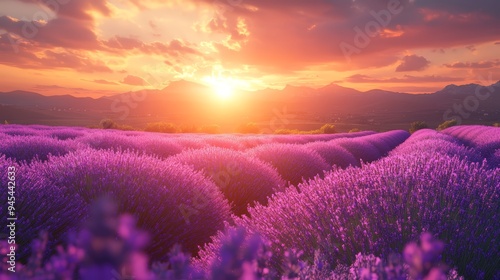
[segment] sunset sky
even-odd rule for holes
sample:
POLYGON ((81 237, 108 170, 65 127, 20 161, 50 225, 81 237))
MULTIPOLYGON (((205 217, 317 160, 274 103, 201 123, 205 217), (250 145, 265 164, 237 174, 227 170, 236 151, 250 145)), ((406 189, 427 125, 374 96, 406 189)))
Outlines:
POLYGON ((432 92, 448 84, 463 84, 473 82, 493 83, 500 79, 500 2, 492 0, 322 0, 195 0, 173 1, 147 0, 0 0, 0 92, 21 89, 47 94, 71 94, 81 96, 94 96, 109 95, 143 88, 164 88, 172 81, 183 79, 208 85, 228 84, 237 89, 256 90, 266 88, 280 89, 287 85, 318 87, 333 83, 362 90, 377 88, 405 92, 432 92))

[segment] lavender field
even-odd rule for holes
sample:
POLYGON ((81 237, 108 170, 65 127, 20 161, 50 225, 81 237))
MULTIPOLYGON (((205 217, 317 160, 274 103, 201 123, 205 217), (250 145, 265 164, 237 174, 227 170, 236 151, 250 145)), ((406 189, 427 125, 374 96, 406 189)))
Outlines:
MULTIPOLYGON (((63 127, 0 125, 0 184, 4 189, 12 179, 6 170, 15 167, 16 257, 16 274, 7 273, 9 244, 2 239, 1 252, 0 279, 354 279, 500 279, 500 128, 481 126, 454 126, 441 131, 422 129, 412 134, 401 130, 378 133, 371 131, 314 135, 169 134, 63 127)), ((7 234, 7 191, 1 191, 2 208, 1 233, 7 234)))

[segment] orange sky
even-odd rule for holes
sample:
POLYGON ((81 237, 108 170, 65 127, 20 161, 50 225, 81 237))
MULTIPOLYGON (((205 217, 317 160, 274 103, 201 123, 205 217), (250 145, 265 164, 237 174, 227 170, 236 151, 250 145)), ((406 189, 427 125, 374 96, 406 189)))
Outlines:
POLYGON ((49 94, 71 94, 79 96, 101 96, 147 88, 163 88, 172 81, 182 79, 207 84, 229 84, 235 88, 254 90, 270 87, 279 89, 287 84, 319 87, 334 82, 344 86, 364 90, 376 88, 406 92, 432 92, 448 84, 463 84, 473 82, 488 84, 500 80, 500 2, 488 0, 471 1, 467 0, 322 0, 195 0, 173 1, 146 0, 1 0, 0 5, 0 92, 20 89, 49 94))

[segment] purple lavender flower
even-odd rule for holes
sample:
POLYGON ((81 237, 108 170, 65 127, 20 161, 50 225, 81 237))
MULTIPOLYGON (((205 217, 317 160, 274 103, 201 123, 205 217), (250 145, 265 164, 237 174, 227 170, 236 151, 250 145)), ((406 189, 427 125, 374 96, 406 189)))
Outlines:
POLYGON ((223 148, 213 148, 208 148, 184 152, 172 158, 172 161, 182 163, 191 166, 196 170, 203 171, 206 175, 212 179, 232 205, 233 212, 238 215, 247 214, 247 205, 255 205, 255 203, 266 204, 269 197, 276 192, 284 190, 285 183, 281 178, 276 170, 268 164, 261 161, 255 158, 249 157, 243 153, 223 148))
POLYGON ((178 243, 194 254, 198 246, 208 241, 210 236, 223 227, 223 221, 229 220, 229 205, 215 185, 198 172, 184 165, 167 162, 151 157, 128 152, 100 151, 89 149, 69 154, 63 157, 54 157, 44 164, 40 163, 32 166, 29 172, 23 172, 31 179, 20 196, 35 198, 29 206, 21 207, 20 214, 37 227, 52 225, 48 221, 55 221, 49 232, 64 232, 77 222, 81 214, 86 205, 101 195, 108 194, 120 202, 120 211, 131 213, 138 216, 138 226, 150 229, 152 241, 148 249, 154 260, 161 260, 166 256, 163 250, 178 243), (71 203, 66 196, 79 201, 71 203), (46 214, 53 218, 45 218, 46 214))
POLYGON ((0 144, 0 154, 5 154, 7 157, 15 159, 18 161, 30 161, 34 159, 47 160, 48 156, 51 155, 58 156, 63 155, 81 148, 83 146, 72 140, 65 140, 65 141, 42 136, 12 136, 3 140, 0 144))
POLYGON ((318 175, 322 175, 324 171, 331 169, 331 166, 319 155, 315 152, 308 149, 300 145, 288 144, 266 144, 247 151, 250 156, 254 156, 263 161, 269 163, 277 169, 281 177, 293 185, 297 185, 304 180, 308 180, 318 175))

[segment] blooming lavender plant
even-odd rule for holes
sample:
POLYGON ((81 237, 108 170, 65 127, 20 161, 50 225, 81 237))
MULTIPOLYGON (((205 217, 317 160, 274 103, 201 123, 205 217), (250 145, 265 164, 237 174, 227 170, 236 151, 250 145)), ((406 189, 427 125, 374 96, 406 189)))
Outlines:
POLYGON ((466 126, 464 127, 453 127, 443 130, 442 132, 458 138, 466 143, 470 146, 474 147, 486 158, 495 152, 496 149, 500 149, 500 128, 495 127, 479 126, 466 126))
POLYGON ((206 136, 204 137, 204 141, 211 146, 221 148, 229 149, 238 151, 244 149, 244 146, 237 140, 239 139, 230 136, 224 135, 217 135, 213 136, 206 136))
POLYGON ((339 139, 331 140, 329 143, 341 146, 351 153, 356 158, 363 162, 371 162, 377 160, 383 156, 378 149, 372 144, 368 141, 363 139, 363 137, 358 138, 350 139, 339 139))
POLYGON ((500 175, 498 170, 487 170, 484 165, 430 153, 422 153, 409 156, 392 156, 362 168, 331 172, 323 179, 317 178, 308 183, 299 186, 300 190, 290 189, 274 196, 267 207, 259 206, 249 209, 250 217, 238 218, 235 223, 255 232, 261 232, 265 238, 273 241, 274 260, 272 265, 278 270, 285 249, 296 247, 304 252, 304 259, 310 263, 314 260, 314 250, 319 250, 340 264, 349 265, 355 258, 355 252, 370 253, 385 256, 396 251, 422 231, 434 231, 450 245, 443 258, 458 268, 460 274, 473 278, 492 277, 500 266, 496 257, 500 252, 497 241, 500 237, 499 218, 495 209, 499 209, 500 175))
POLYGON ((82 137, 87 133, 79 129, 71 128, 67 127, 69 128, 64 128, 52 129, 44 131, 44 136, 55 138, 61 140, 76 139, 74 138, 82 137))
POLYGON ((318 142, 311 142, 303 146, 314 151, 318 153, 329 165, 333 166, 333 165, 337 166, 341 168, 346 168, 352 166, 359 167, 360 165, 359 159, 357 159, 349 152, 344 148, 338 145, 333 144, 329 142, 316 141, 318 142))
POLYGON ((288 144, 266 144, 247 151, 249 156, 254 156, 263 161, 269 163, 277 169, 281 177, 293 185, 297 185, 304 180, 310 179, 318 175, 322 175, 324 171, 331 169, 331 166, 318 154, 300 145, 288 144))
POLYGON ((393 150, 390 154, 393 155, 407 155, 423 153, 432 153, 446 155, 451 157, 455 156, 461 159, 467 160, 473 162, 477 162, 481 163, 484 159, 480 153, 475 150, 475 149, 440 139, 423 139, 418 141, 413 141, 410 143, 405 143, 393 150))
MULTIPOLYGON (((22 212, 26 219, 33 219, 39 228, 51 220, 40 219, 47 211, 34 212, 29 210, 35 207, 43 208, 50 201, 60 207, 64 205, 78 209, 82 202, 72 205, 64 200, 46 199, 58 194, 81 197, 85 205, 104 194, 109 194, 120 202, 120 211, 133 213, 138 216, 138 226, 151 229, 152 241, 148 250, 154 260, 161 260, 165 255, 163 250, 178 243, 194 254, 198 246, 208 241, 210 236, 223 227, 223 221, 229 220, 229 205, 216 186, 201 174, 184 165, 163 161, 153 157, 126 152, 100 151, 89 149, 69 154, 63 157, 53 157, 47 162, 31 166, 31 182, 24 186, 31 186, 29 191, 38 190, 43 194, 28 207, 23 207, 22 212), (196 213, 189 217, 191 223, 186 223, 182 210, 181 205, 188 205, 195 208, 196 213), (53 192, 42 192, 50 188, 58 190, 53 192), (202 200, 204 203, 195 203, 202 200)), ((73 219, 80 216, 70 212, 60 214, 57 218, 73 219)), ((65 225, 59 220, 58 226, 65 225)), ((28 193, 24 197, 31 197, 28 193)))
POLYGON ((62 140, 41 136, 12 136, 3 140, 0 144, 0 154, 3 154, 18 161, 30 161, 34 159, 47 160, 48 156, 51 155, 57 156, 64 155, 72 151, 75 151, 83 147, 76 142, 71 140, 62 140))
POLYGON ((243 153, 223 148, 213 148, 208 148, 184 152, 172 158, 172 161, 178 162, 192 166, 196 170, 201 170, 212 179, 232 205, 233 212, 238 215, 247 214, 247 205, 255 205, 255 203, 266 204, 268 198, 275 192, 284 190, 285 183, 274 168, 267 164, 255 158, 249 157, 243 153))
MULTIPOLYGON (((40 175, 37 170, 44 164, 37 161, 30 164, 18 164, 0 155, 0 186, 7 186, 7 166, 14 166, 16 169, 16 181, 15 195, 16 199, 15 210, 18 219, 16 222, 16 241, 19 245, 16 253, 19 261, 27 261, 32 249, 29 245, 31 241, 35 239, 41 231, 45 230, 49 233, 48 250, 44 256, 47 257, 55 252, 55 248, 61 241, 64 234, 69 230, 76 227, 79 221, 83 216, 86 211, 86 207, 85 203, 78 193, 63 190, 47 181, 45 177, 40 175)), ((7 202, 7 192, 0 192, 0 201, 7 202)), ((0 228, 7 229, 7 219, 0 219, 0 228)))
POLYGON ((1 132, 7 135, 14 136, 38 136, 42 133, 40 131, 35 129, 30 126, 16 125, 4 125, 0 126, 0 132, 1 132))

